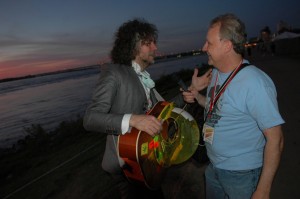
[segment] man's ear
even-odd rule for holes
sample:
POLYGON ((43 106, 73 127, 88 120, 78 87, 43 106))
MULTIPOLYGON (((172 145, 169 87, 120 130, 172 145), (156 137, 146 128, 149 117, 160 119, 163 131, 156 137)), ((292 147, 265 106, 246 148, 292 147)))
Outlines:
POLYGON ((233 45, 231 41, 230 40, 226 40, 225 42, 224 40, 224 48, 226 52, 228 52, 232 50, 234 50, 233 47, 233 45))

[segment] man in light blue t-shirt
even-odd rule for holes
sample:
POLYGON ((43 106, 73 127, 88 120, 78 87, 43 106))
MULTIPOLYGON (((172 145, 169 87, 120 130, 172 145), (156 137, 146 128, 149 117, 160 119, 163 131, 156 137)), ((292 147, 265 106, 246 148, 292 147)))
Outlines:
POLYGON ((195 71, 190 89, 191 92, 184 92, 183 94, 186 101, 193 102, 195 98, 205 109, 206 118, 203 129, 203 135, 210 163, 205 172, 206 180, 206 192, 207 198, 228 198, 232 199, 263 198, 269 198, 272 183, 280 161, 281 154, 283 147, 283 135, 281 126, 284 122, 278 110, 276 88, 269 76, 262 71, 243 59, 244 45, 246 40, 245 35, 245 26, 237 17, 231 14, 226 14, 215 18, 211 22, 208 31, 205 43, 202 50, 206 52, 208 56, 208 63, 215 67, 212 72, 211 82, 208 86, 206 97, 197 92, 203 88, 203 81, 197 77, 197 70, 195 71))

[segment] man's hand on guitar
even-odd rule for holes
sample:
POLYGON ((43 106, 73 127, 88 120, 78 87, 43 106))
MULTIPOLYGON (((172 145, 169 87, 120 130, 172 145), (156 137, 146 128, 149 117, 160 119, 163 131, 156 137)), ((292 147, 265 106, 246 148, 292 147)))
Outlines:
POLYGON ((155 117, 151 115, 132 115, 130 119, 129 124, 130 126, 147 133, 151 136, 153 137, 154 136, 160 132, 162 128, 162 125, 160 121, 155 117))

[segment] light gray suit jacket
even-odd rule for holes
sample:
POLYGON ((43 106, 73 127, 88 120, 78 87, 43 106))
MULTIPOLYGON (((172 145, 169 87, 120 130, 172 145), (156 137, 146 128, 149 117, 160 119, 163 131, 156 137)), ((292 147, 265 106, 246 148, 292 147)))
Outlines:
MULTIPOLYGON (((118 135, 121 135, 121 125, 124 114, 142 114, 146 113, 147 99, 144 89, 134 69, 130 66, 111 64, 107 64, 102 66, 99 79, 92 97, 92 102, 88 107, 84 116, 83 124, 86 130, 96 132, 109 134, 107 136, 105 153, 102 162, 102 166, 104 170, 110 173, 119 173, 123 170, 121 170, 117 154, 117 145, 118 135)), ((151 92, 151 100, 154 105, 157 101, 152 90, 151 92)), ((177 97, 175 103, 183 103, 182 97, 177 97)))

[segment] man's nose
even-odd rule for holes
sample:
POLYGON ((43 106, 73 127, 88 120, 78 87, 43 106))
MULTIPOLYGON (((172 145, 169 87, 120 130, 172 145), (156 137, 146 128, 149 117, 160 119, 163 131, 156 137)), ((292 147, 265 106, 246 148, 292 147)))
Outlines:
POLYGON ((152 43, 152 48, 153 50, 157 50, 157 45, 154 43, 152 43))
POLYGON ((202 51, 205 51, 203 52, 207 51, 207 43, 206 41, 202 48, 202 51))

